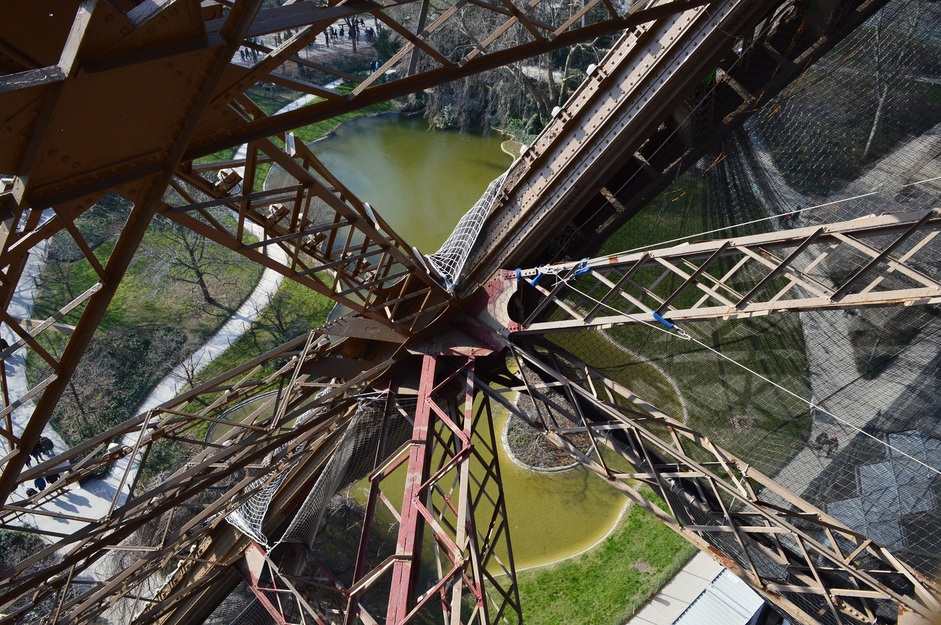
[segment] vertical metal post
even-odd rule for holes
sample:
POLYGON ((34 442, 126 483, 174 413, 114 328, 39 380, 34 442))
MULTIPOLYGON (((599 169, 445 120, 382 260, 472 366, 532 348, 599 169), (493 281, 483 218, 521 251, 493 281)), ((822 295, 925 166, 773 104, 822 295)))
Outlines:
POLYGON ((420 563, 421 532, 423 525, 420 514, 423 478, 427 473, 429 461, 428 449, 429 445, 432 397, 436 364, 436 358, 427 354, 423 359, 417 408, 415 413, 411 446, 409 453, 403 503, 396 552, 397 558, 393 566, 392 581, 386 623, 392 625, 403 623, 408 615, 414 593, 415 582, 420 563))

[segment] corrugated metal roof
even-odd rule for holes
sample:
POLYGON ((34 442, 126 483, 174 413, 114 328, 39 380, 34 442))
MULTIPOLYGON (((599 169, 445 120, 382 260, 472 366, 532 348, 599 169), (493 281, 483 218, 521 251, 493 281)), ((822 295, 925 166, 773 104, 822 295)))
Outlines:
POLYGON ((728 570, 724 569, 694 602, 686 610, 679 618, 674 621, 674 625, 745 625, 762 606, 764 600, 742 581, 728 570))

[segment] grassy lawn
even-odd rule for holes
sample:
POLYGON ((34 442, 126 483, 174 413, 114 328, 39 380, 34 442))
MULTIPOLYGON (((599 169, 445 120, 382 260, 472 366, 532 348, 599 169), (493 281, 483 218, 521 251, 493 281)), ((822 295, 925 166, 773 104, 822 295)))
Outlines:
POLYGON ((222 373, 309 330, 317 327, 323 323, 333 306, 332 300, 290 280, 284 280, 277 293, 261 312, 259 317, 249 330, 235 342, 221 355, 199 373, 198 380, 204 381, 222 373))
POLYGON ((599 251, 598 256, 629 251, 704 230, 706 222, 701 206, 704 192, 702 182, 696 175, 686 174, 673 185, 658 196, 654 203, 642 210, 607 240, 599 251))
POLYGON ((577 557, 551 566, 520 572, 517 577, 525 622, 529 625, 617 625, 632 615, 670 579, 692 556, 697 549, 652 515, 636 506, 630 506, 610 537, 598 546, 577 557))
MULTIPOLYGON (((134 410, 163 375, 213 333, 233 313, 258 282, 262 269, 230 251, 203 243, 188 233, 185 239, 168 222, 155 222, 146 234, 93 339, 54 414, 53 422, 60 434, 73 445, 132 416, 134 410), (193 283, 194 274, 176 261, 187 258, 186 246, 195 246, 202 256, 204 280, 212 301, 207 302, 193 283)), ((99 278, 65 233, 58 233, 49 243, 48 254, 33 310, 33 318, 48 318, 99 278)), ((126 215, 126 206, 110 198, 79 219, 78 224, 89 239, 100 262, 104 265, 114 249, 115 238, 126 215)), ((49 370, 35 352, 29 352, 27 373, 33 384, 49 370)), ((45 332, 39 340, 53 354, 61 353, 67 340, 54 332, 45 332)), ((61 320, 64 324, 75 324, 81 316, 81 307, 61 320)))

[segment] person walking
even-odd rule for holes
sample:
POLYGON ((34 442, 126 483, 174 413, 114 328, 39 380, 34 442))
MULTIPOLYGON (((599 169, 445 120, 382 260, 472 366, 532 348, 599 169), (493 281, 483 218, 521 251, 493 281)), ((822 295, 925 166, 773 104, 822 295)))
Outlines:
POLYGON ((41 449, 41 453, 51 458, 55 456, 54 445, 52 440, 45 436, 41 436, 38 442, 41 449))
POLYGON ((42 437, 36 443, 30 453, 30 456, 38 462, 42 461, 43 448, 42 437))

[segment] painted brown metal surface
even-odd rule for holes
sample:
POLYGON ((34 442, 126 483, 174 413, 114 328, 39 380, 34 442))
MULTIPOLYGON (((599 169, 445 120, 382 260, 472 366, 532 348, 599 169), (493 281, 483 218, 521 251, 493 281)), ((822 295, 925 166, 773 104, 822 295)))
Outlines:
MULTIPOLYGON (((0 171, 16 176, 0 201, 5 230, 0 257, 0 298, 6 311, 31 255, 56 232, 68 231, 99 280, 46 322, 1 318, 20 338, 0 358, 26 347, 54 370, 17 399, 4 394, 0 526, 20 529, 27 514, 46 514, 81 526, 73 531, 43 533, 49 545, 0 575, 1 622, 27 622, 32 604, 55 604, 45 621, 79 623, 118 616, 129 623, 204 621, 238 583, 238 568, 268 615, 285 624, 299 613, 315 622, 380 623, 366 599, 390 585, 385 623, 406 623, 433 604, 449 623, 521 622, 494 432, 482 426, 498 403, 514 410, 490 384, 513 382, 489 356, 503 346, 568 390, 573 432, 549 432, 558 444, 698 546, 716 556, 796 619, 814 618, 793 596, 808 595, 838 623, 872 621, 875 602, 893 602, 921 616, 938 607, 937 588, 884 550, 816 509, 586 365, 584 379, 567 379, 538 352, 506 342, 504 329, 545 332, 536 307, 521 326, 482 306, 478 285, 562 235, 598 192, 618 214, 632 211, 603 185, 622 175, 606 145, 632 156, 631 166, 663 175, 668 165, 643 152, 687 91, 739 41, 764 32, 767 17, 790 3, 677 1, 624 5, 592 0, 550 23, 536 13, 538 4, 459 2, 434 15, 423 2, 414 25, 404 17, 411 2, 292 3, 264 9, 261 0, 134 2, 36 0, 0 26, 0 171), (633 28, 513 171, 505 205, 492 218, 463 302, 457 302, 428 274, 422 259, 367 205, 351 194, 288 130, 573 43, 633 28), (290 342, 34 467, 23 467, 107 308, 153 216, 158 213, 349 307, 357 315, 290 342), (417 381, 418 410, 396 417, 411 422, 411 441, 395 452, 385 421, 369 474, 369 498, 349 584, 320 561, 314 581, 293 576, 301 546, 277 562, 223 520, 273 480, 283 478, 263 527, 270 536, 283 532, 329 462, 364 395, 397 393, 417 381), (406 44, 392 59, 346 93, 313 84, 284 68, 327 69, 304 52, 334 21, 364 15, 398 34, 406 44), (166 479, 144 489, 129 468, 105 517, 38 510, 71 485, 125 458, 144 458, 160 439, 177 439, 195 448, 191 459, 166 479), (106 193, 120 193, 135 205, 108 261, 99 261, 74 222, 106 193), (638 469, 631 475, 616 474, 565 441, 576 430, 589 435, 596 447, 614 440, 595 436, 601 430, 618 432, 622 441, 611 445, 638 469), (435 36, 472 10, 493 23, 460 58, 451 58, 435 36), (267 114, 251 100, 248 90, 266 81, 323 99, 289 112, 267 114), (371 521, 382 504, 399 522, 395 553, 377 564, 366 559, 371 521), (697 480, 702 490, 677 492, 665 514, 624 481, 630 477, 671 493, 678 478, 697 480), (43 349, 37 338, 72 310, 82 314, 60 358, 43 349), (24 500, 10 497, 16 487, 74 460, 58 483, 24 500), (408 481, 400 510, 381 487, 395 467, 408 464, 408 481), (755 553, 795 572, 785 583, 768 577, 749 563, 755 553), (437 549, 436 578, 419 584, 423 537, 437 549), (104 574, 97 568, 112 551, 140 554, 129 566, 104 574), (14 432, 11 413, 33 399, 38 400, 24 432, 14 432), (192 160, 244 143, 245 155, 212 164, 192 160), (287 172, 287 184, 264 189, 262 175, 272 162, 287 172), (176 527, 170 520, 206 492, 219 493, 176 527), (228 433, 212 441, 195 435, 210 422, 232 425, 228 433), (783 511, 754 495, 765 488, 799 511, 783 511), (598 399, 597 390, 629 400, 634 407, 621 411, 598 399), (633 420, 669 428, 672 438, 662 441, 633 420), (791 521, 811 518, 830 544, 791 521), (234 424, 225 416, 248 400, 253 407, 234 424), (134 539, 156 525, 163 529, 145 546, 134 539), (212 217, 219 207, 232 210, 234 226, 212 217), (861 552, 879 563, 874 569, 858 565, 861 552), (583 404, 610 417, 594 423, 583 404), (260 241, 247 235, 249 223, 263 228, 260 241), (239 49, 252 52, 250 63, 238 63, 239 49), (746 510, 722 507, 730 497, 746 510), (261 252, 278 248, 285 260, 261 252), (159 589, 147 586, 165 574, 159 589)), ((657 253, 559 269, 563 274, 589 268, 605 287, 623 287, 648 260, 714 295, 722 286, 705 280, 707 264, 734 248, 769 269, 749 293, 720 297, 725 311, 756 308, 757 293, 777 276, 812 285, 779 249, 809 245, 823 234, 801 231, 749 242, 720 242, 688 256, 657 253), (614 279, 601 272, 604 263, 628 267, 614 279)), ((843 232, 826 233, 869 254, 873 261, 816 307, 872 302, 849 291, 875 292, 871 271, 881 263, 921 284, 878 305, 935 301, 937 282, 908 267, 887 248, 867 247, 843 232)), ((807 47, 792 49, 809 60, 881 3, 832 3, 787 25, 791 33, 812 24, 807 47)), ((679 307, 678 294, 652 294, 656 303, 642 306, 644 314, 695 315, 697 307, 679 307)), ((750 109, 759 85, 743 84, 729 67, 724 81, 750 109)), ((631 321, 571 309, 573 327, 631 321)), ((910 233, 934 237, 938 216, 932 211, 910 233)), ((784 56, 767 76, 796 75, 797 66, 784 56)), ((520 390, 545 401, 545 385, 525 383, 520 390)), ((684 157, 711 139, 706 133, 682 146, 684 157)), ((486 291, 509 299, 511 277, 486 291)), ((627 296, 613 288, 597 297, 603 303, 627 296)))

